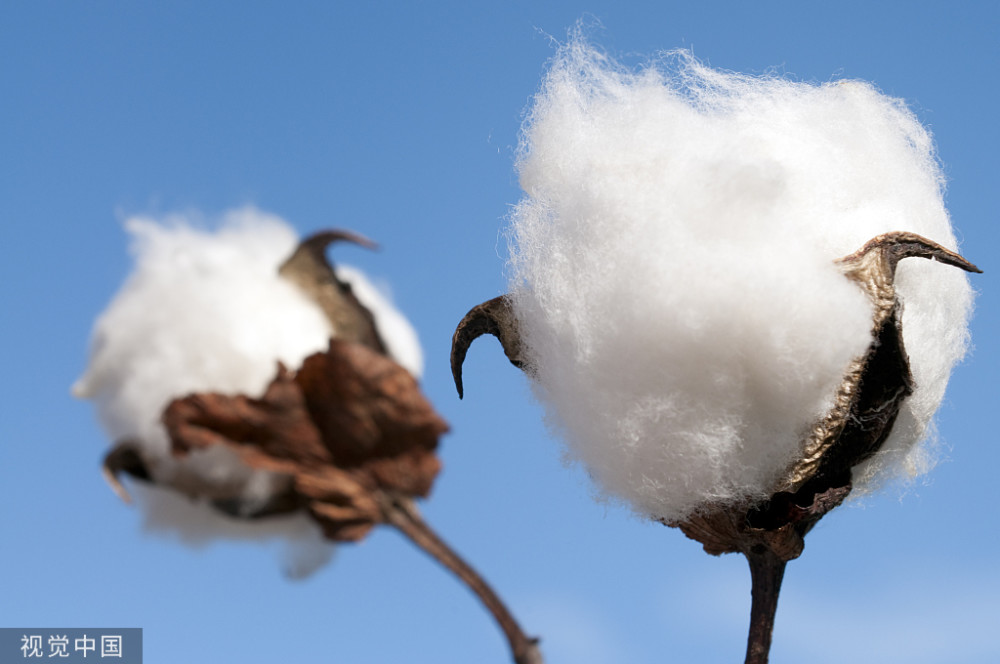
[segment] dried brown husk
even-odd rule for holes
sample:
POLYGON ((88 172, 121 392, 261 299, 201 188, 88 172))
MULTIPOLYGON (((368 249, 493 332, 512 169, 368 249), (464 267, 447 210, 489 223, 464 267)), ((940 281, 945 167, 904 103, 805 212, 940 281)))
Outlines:
POLYGON ((176 455, 221 444, 235 451, 248 467, 289 476, 288 502, 306 510, 318 521, 328 538, 338 541, 357 541, 383 519, 380 506, 381 494, 426 497, 441 466, 435 454, 439 437, 448 427, 423 396, 412 374, 391 360, 359 344, 332 339, 328 351, 309 356, 295 374, 280 365, 275 378, 260 398, 212 393, 195 394, 173 401, 164 412, 164 421, 176 455))
POLYGON ((450 359, 452 372, 457 391, 460 399, 464 397, 464 388, 462 374, 463 364, 469 348, 474 340, 485 333, 497 337, 507 358, 515 367, 525 370, 529 369, 523 356, 519 325, 510 297, 506 295, 501 295, 474 307, 462 318, 453 335, 450 359))
POLYGON ((792 464, 768 501, 754 505, 734 505, 710 508, 681 523, 668 523, 704 545, 706 551, 713 554, 766 549, 785 562, 798 556, 803 548, 802 538, 824 515, 843 501, 852 489, 852 469, 878 452, 889 436, 904 400, 913 392, 914 384, 903 340, 902 307, 896 295, 894 284, 896 265, 905 257, 923 257, 976 273, 981 270, 957 254, 932 241, 912 233, 894 232, 875 237, 858 251, 837 261, 838 268, 865 291, 873 305, 872 341, 866 353, 850 364, 830 411, 810 429, 800 458, 792 464))

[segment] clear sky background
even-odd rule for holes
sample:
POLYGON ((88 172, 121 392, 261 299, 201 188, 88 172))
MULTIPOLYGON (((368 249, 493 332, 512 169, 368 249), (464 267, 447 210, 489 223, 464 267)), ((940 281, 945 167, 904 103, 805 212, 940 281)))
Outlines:
POLYGON ((865 79, 906 100, 934 133, 949 182, 947 200, 965 255, 987 272, 972 279, 980 293, 973 325, 974 352, 956 371, 938 420, 945 460, 925 481, 836 510, 809 535, 804 555, 787 568, 771 662, 983 663, 1000 661, 1000 567, 997 563, 998 409, 997 225, 1000 4, 989 2, 498 2, 494 3, 38 2, 0 3, 0 476, 0 626, 144 627, 146 662, 509 663, 501 633, 466 589, 396 533, 382 528, 361 545, 341 547, 334 562, 303 582, 285 579, 269 546, 221 542, 196 551, 142 530, 139 513, 119 501, 100 478, 98 463, 107 444, 89 404, 72 400, 68 388, 84 368, 91 324, 130 270, 121 220, 130 214, 198 210, 210 216, 247 203, 285 217, 303 233, 329 226, 352 228, 381 242, 380 253, 339 246, 333 256, 385 281, 420 333, 428 361, 423 389, 453 427, 440 449, 445 468, 424 511, 429 520, 492 581, 530 633, 541 636, 548 664, 742 661, 749 610, 749 575, 742 557, 712 558, 678 531, 638 520, 621 507, 595 502, 584 470, 565 466, 525 382, 491 339, 477 342, 466 361, 466 399, 456 397, 447 362, 452 330, 469 307, 504 291, 504 217, 520 196, 512 161, 522 115, 559 40, 586 14, 602 22, 591 39, 630 63, 667 48, 688 47, 713 66, 756 74, 774 68, 800 80, 865 79))

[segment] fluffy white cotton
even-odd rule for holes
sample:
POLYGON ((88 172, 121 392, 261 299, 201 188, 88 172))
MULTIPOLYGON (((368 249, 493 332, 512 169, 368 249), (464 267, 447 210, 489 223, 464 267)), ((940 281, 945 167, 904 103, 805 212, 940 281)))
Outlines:
MULTIPOLYGON (((259 396, 275 374, 278 360, 295 369, 307 355, 324 350, 334 331, 318 306, 278 273, 279 265, 290 256, 300 239, 282 219, 248 207, 226 213, 215 232, 198 228, 185 215, 172 215, 160 221, 143 217, 130 218, 125 225, 133 240, 134 271, 97 322, 93 333, 90 366, 73 389, 75 395, 95 400, 100 420, 112 440, 134 439, 140 443, 157 483, 169 484, 179 474, 189 473, 240 486, 244 499, 265 499, 271 492, 271 474, 246 469, 231 452, 222 448, 193 453, 180 463, 169 453, 169 440, 159 418, 169 401, 199 390, 259 396)), ((287 567, 293 575, 301 575, 330 557, 317 528, 303 516, 278 518, 249 523, 229 519, 166 490, 137 488, 150 527, 176 531, 184 541, 195 542, 214 537, 262 538, 280 535, 302 544, 293 550, 287 567)), ((391 350, 400 352, 396 359, 418 375, 423 361, 415 333, 407 321, 358 271, 347 268, 342 272, 362 301, 371 308, 391 350)))
MULTIPOLYGON (((901 230, 917 232, 954 249, 956 244, 942 200, 942 178, 928 133, 902 103, 857 80, 813 85, 770 76, 754 77, 709 69, 685 52, 674 52, 640 71, 627 70, 578 38, 560 49, 526 120, 518 166, 525 197, 511 215, 511 289, 539 396, 574 459, 581 460, 606 492, 626 499, 640 514, 678 520, 710 505, 765 498, 799 452, 806 428, 826 411, 850 361, 869 347, 872 309, 859 287, 842 276, 832 263, 882 232, 901 230)), ((971 294, 962 271, 912 258, 900 264, 897 284, 906 308, 903 320, 917 391, 907 403, 887 448, 892 467, 869 465, 858 477, 922 469, 921 452, 915 450, 940 402, 951 367, 964 354, 971 294)))

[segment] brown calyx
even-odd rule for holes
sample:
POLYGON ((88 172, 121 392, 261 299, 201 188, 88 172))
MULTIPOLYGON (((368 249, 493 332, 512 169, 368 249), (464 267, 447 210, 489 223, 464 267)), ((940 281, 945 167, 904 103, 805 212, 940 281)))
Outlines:
POLYGON ((247 467, 289 476, 288 495, 297 507, 307 509, 331 539, 345 541, 358 540, 383 519, 379 501, 380 492, 396 495, 426 497, 441 466, 435 454, 438 438, 448 427, 423 396, 412 374, 391 360, 363 346, 332 339, 328 351, 309 356, 294 375, 282 366, 261 398, 203 392, 172 401, 162 418, 177 456, 219 444, 235 451, 247 467))

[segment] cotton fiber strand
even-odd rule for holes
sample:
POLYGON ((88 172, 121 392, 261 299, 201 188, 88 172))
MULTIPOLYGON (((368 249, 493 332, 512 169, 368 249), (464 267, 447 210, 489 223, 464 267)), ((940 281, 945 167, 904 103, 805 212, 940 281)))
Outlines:
MULTIPOLYGON (((171 400, 197 391, 260 396, 274 376, 279 361, 294 370, 310 354, 325 350, 334 331, 319 307, 277 272, 281 263, 291 255, 300 239, 283 220, 250 207, 225 213, 216 233, 198 228, 184 215, 170 216, 161 221, 139 216, 126 221, 136 265, 131 275, 94 327, 89 368, 73 389, 76 395, 94 400, 102 424, 113 442, 132 438, 140 444, 156 483, 169 484, 177 475, 191 474, 237 485, 246 500, 265 500, 272 493, 272 474, 247 469, 232 452, 220 447, 194 452, 181 461, 174 458, 160 416, 171 400)), ((326 561, 330 550, 316 526, 305 516, 270 518, 248 523, 230 519, 169 490, 135 485, 149 527, 171 531, 194 545, 215 537, 262 538, 281 536, 295 541, 286 562, 290 574, 301 575, 326 561)), ((373 311, 382 334, 396 360, 418 376, 422 366, 421 350, 412 327, 357 269, 343 268, 337 272, 351 284, 360 300, 373 311)))
MULTIPOLYGON (((860 289, 838 271, 833 263, 885 231, 913 231, 951 248, 957 247, 942 199, 943 180, 929 135, 903 103, 858 80, 809 85, 773 76, 748 76, 711 69, 680 50, 640 70, 628 70, 579 38, 560 48, 525 121, 518 165, 524 198, 511 215, 511 291, 537 393, 573 459, 583 462, 605 492, 625 499, 641 514, 674 521, 719 504, 765 499, 800 450, 807 428, 827 411, 850 362, 869 347, 872 307, 860 289)), ((904 305, 903 325, 917 390, 905 404, 885 453, 854 474, 859 481, 926 469, 923 440, 952 368, 965 352, 971 292, 963 273, 929 261, 912 259, 900 263, 896 288, 904 305)))

